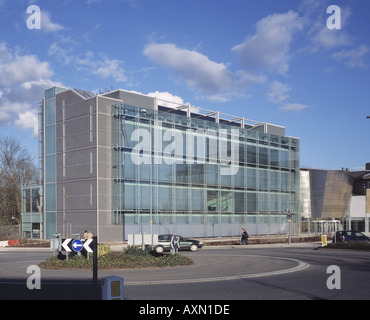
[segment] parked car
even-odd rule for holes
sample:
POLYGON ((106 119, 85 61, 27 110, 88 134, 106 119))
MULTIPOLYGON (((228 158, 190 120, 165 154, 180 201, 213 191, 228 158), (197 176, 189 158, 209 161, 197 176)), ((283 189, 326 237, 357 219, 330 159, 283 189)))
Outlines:
MULTIPOLYGON (((154 245, 154 249, 157 253, 161 253, 165 251, 170 251, 171 247, 171 241, 173 234, 161 234, 163 235, 158 235, 158 243, 154 245)), ((184 238, 180 235, 180 242, 179 240, 180 245, 179 250, 185 250, 196 251, 203 246, 202 242, 196 240, 184 238)), ((151 248, 151 245, 147 245, 146 248, 151 248)))
POLYGON ((359 241, 368 243, 370 239, 369 237, 358 231, 347 230, 343 230, 341 231, 337 231, 335 235, 334 234, 333 242, 350 242, 359 241))

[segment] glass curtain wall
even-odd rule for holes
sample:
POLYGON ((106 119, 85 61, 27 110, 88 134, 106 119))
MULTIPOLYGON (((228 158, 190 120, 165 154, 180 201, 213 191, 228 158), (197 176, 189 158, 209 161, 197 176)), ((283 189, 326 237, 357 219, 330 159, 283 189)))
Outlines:
POLYGON ((44 163, 43 170, 43 181, 45 200, 45 206, 44 210, 45 214, 45 239, 51 239, 56 232, 56 99, 55 95, 58 93, 67 90, 64 88, 54 87, 45 91, 43 119, 42 118, 44 132, 42 133, 44 136, 44 145, 41 146, 43 154, 44 163))
POLYGON ((247 230, 251 233, 281 233, 281 225, 286 225, 286 213, 288 208, 299 220, 299 139, 267 134, 230 125, 200 119, 195 113, 190 117, 171 112, 147 110, 127 105, 117 104, 112 107, 112 203, 113 207, 112 218, 114 224, 125 224, 125 234, 144 232, 149 233, 150 220, 153 222, 153 233, 163 233, 176 232, 186 236, 221 236, 236 235, 240 233, 240 227, 248 225, 247 230))
POLYGON ((27 187, 22 187, 22 201, 21 205, 22 213, 22 237, 27 238, 34 238, 38 239, 42 238, 41 234, 42 228, 42 214, 41 205, 42 201, 41 186, 31 186, 27 187))

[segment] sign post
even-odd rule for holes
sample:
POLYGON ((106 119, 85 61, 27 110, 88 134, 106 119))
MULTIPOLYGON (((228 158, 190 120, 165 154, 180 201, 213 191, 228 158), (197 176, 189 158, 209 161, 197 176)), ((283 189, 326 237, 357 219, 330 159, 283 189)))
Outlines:
POLYGON ((170 246, 171 244, 171 253, 173 254, 178 253, 178 249, 180 248, 180 236, 176 235, 172 235, 171 241, 170 246))
POLYGON ((93 283, 96 289, 97 285, 98 267, 97 258, 97 236, 93 236, 93 283))
POLYGON ((98 247, 97 236, 93 236, 92 238, 93 242, 93 249, 92 247, 93 255, 93 287, 95 298, 98 299, 99 290, 98 283, 98 247))

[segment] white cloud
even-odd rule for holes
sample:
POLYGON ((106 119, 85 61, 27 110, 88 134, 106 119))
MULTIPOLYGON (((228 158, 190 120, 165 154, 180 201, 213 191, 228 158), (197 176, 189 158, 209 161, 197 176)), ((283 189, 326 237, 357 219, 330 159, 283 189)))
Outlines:
POLYGON ((332 55, 333 57, 339 60, 345 60, 347 64, 351 67, 357 67, 365 69, 369 66, 364 62, 364 60, 363 59, 365 55, 369 53, 370 50, 368 46, 364 45, 360 45, 359 47, 352 50, 343 50, 339 52, 332 55))
POLYGON ((161 103, 162 106, 174 107, 178 107, 180 105, 184 105, 184 100, 180 97, 176 95, 174 95, 168 92, 164 92, 154 91, 156 92, 151 92, 147 94, 147 95, 151 97, 155 97, 161 100, 162 100, 161 103))
POLYGON ((49 66, 48 62, 42 62, 34 55, 21 55, 17 52, 11 52, 7 47, 5 43, 0 43, 0 87, 6 87, 21 83, 25 81, 31 81, 37 79, 44 78, 48 78, 52 76, 53 72, 49 66))
POLYGON ((151 92, 147 94, 149 96, 158 98, 160 100, 159 103, 162 106, 170 108, 177 108, 184 105, 188 106, 189 104, 190 108, 190 112, 198 112, 199 109, 195 107, 191 106, 192 105, 188 102, 184 103, 184 100, 180 96, 174 95, 168 92, 164 92, 154 91, 156 92, 151 92))
MULTIPOLYGON (((87 72, 99 76, 105 80, 110 77, 119 82, 127 82, 129 78, 126 71, 123 66, 124 62, 122 60, 109 58, 106 54, 102 53, 95 55, 92 51, 88 51, 83 55, 74 53, 74 51, 78 41, 72 37, 59 37, 59 39, 53 42, 50 46, 47 54, 65 65, 73 64, 77 70, 87 72)), ((94 27, 99 29, 99 24, 94 27)))
POLYGON ((330 15, 326 13, 327 4, 316 1, 306 0, 301 3, 306 3, 306 9, 305 14, 306 24, 308 29, 307 34, 309 41, 309 45, 301 51, 314 52, 322 50, 331 50, 340 47, 353 45, 353 37, 345 30, 352 13, 351 7, 341 7, 341 29, 329 29, 326 24, 330 15))
POLYGON ((260 84, 265 83, 267 79, 266 76, 252 73, 244 70, 238 70, 235 74, 237 84, 243 88, 245 88, 251 85, 256 84, 260 84))
POLYGON ((74 43, 71 39, 71 37, 66 38, 62 37, 61 37, 56 41, 55 41, 51 44, 49 48, 48 53, 49 56, 53 56, 59 61, 66 65, 73 61, 73 47, 71 46, 67 47, 67 45, 74 45, 74 43))
POLYGON ((287 93, 291 90, 291 89, 289 85, 288 84, 284 84, 278 81, 273 81, 270 86, 270 88, 267 94, 269 100, 274 103, 280 103, 290 97, 287 93))
POLYGON ((54 32, 59 31, 65 29, 63 26, 57 23, 52 22, 50 13, 46 11, 42 11, 41 14, 41 30, 43 30, 45 32, 54 32))
POLYGON ((198 52, 179 48, 175 45, 170 43, 159 44, 155 43, 150 43, 144 49, 143 54, 156 63, 170 69, 174 75, 181 77, 186 83, 189 88, 197 90, 207 94, 216 94, 226 90, 233 90, 234 86, 233 79, 233 74, 229 71, 223 63, 217 63, 211 60, 206 56, 198 52))
POLYGON ((104 60, 97 62, 97 66, 96 70, 93 71, 93 75, 94 74, 100 75, 103 79, 108 79, 106 78, 111 77, 114 79, 119 82, 125 82, 129 79, 125 76, 125 70, 121 67, 122 61, 121 61, 117 59, 109 60, 111 59, 104 59, 104 60))
MULTIPOLYGON (((190 102, 184 102, 184 99, 177 95, 175 95, 169 92, 165 92, 155 91, 156 92, 152 92, 145 94, 147 96, 154 97, 158 98, 158 102, 160 106, 171 108, 177 108, 181 106, 188 106, 189 104, 191 112, 198 112, 199 110, 198 108, 191 105, 190 102)), ((142 94, 144 93, 133 90, 127 90, 127 91, 138 94, 142 94)))
POLYGON ((276 72, 280 74, 286 74, 289 68, 290 52, 290 45, 293 39, 293 35, 303 28, 303 23, 297 13, 290 11, 282 14, 272 14, 260 20, 256 26, 256 33, 248 38, 242 43, 233 47, 231 50, 237 54, 242 64, 248 68, 260 68, 272 72, 276 72))
POLYGON ((279 108, 279 110, 287 112, 296 111, 301 111, 307 108, 309 106, 298 103, 288 103, 283 106, 279 108))
POLYGON ((36 138, 38 135, 38 117, 36 112, 32 111, 28 111, 18 114, 18 118, 15 122, 15 124, 24 130, 32 129, 32 137, 36 138))
POLYGON ((5 43, 0 43, 0 126, 16 126, 24 130, 32 129, 32 136, 37 136, 37 128, 38 124, 37 117, 37 103, 43 95, 43 91, 47 88, 57 84, 50 79, 53 74, 53 72, 48 63, 40 61, 36 55, 23 55, 17 50, 10 50, 5 43))
POLYGON ((10 101, 6 98, 2 98, 0 101, 0 125, 7 125, 5 124, 11 125, 13 122, 15 117, 20 113, 25 110, 27 110, 31 107, 29 103, 22 101, 10 101))
POLYGON ((84 58, 78 58, 74 59, 75 66, 79 70, 84 70, 92 73, 93 74, 101 76, 104 80, 110 77, 119 82, 124 82, 128 81, 128 77, 126 75, 126 70, 122 67, 123 61, 116 59, 109 59, 105 54, 101 54, 99 59, 94 59, 94 53, 90 51, 86 52, 86 53, 84 58))
POLYGON ((314 14, 317 16, 317 12, 319 11, 323 11, 323 7, 324 8, 326 9, 328 5, 327 0, 301 0, 298 11, 303 13, 306 17, 307 16, 314 14))
POLYGON ((345 32, 341 29, 337 30, 331 30, 324 26, 314 35, 312 39, 313 45, 310 50, 315 51, 322 49, 329 50, 338 47, 351 45, 352 43, 350 36, 345 32))
POLYGON ((291 91, 291 88, 289 84, 285 84, 280 82, 281 81, 274 81, 270 84, 269 89, 267 93, 267 99, 273 103, 278 104, 280 105, 279 110, 285 112, 289 112, 300 111, 304 110, 308 108, 308 106, 303 104, 297 103, 285 103, 283 102, 291 96, 287 93, 291 91))

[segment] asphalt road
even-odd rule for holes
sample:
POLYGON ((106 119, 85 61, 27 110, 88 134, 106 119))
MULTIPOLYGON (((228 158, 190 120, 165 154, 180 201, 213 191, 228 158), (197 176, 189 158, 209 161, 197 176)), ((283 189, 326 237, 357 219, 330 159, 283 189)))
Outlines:
MULTIPOLYGON (((125 299, 184 299, 197 300, 201 299, 212 300, 370 300, 370 252, 335 250, 314 250, 310 248, 272 248, 241 250, 226 249, 211 251, 204 250, 201 255, 208 256, 216 254, 226 260, 233 261, 236 254, 252 260, 257 256, 263 256, 267 259, 262 261, 276 268, 277 257, 299 260, 310 265, 293 272, 279 272, 275 274, 266 276, 257 273, 252 277, 247 277, 222 281, 217 281, 174 284, 165 284, 146 286, 125 286, 125 299), (339 266, 338 278, 334 282, 332 271, 328 271, 328 266, 339 266), (328 289, 327 282, 334 284, 341 289, 328 289), (274 257, 268 260, 267 257, 274 257)), ((259 268, 258 264, 253 273, 259 268)))
MULTIPOLYGON (((116 275, 124 278, 124 300, 189 300, 193 301, 206 300, 361 300, 370 300, 370 252, 335 250, 315 250, 311 247, 268 248, 255 246, 234 247, 230 246, 217 249, 209 249, 205 248, 194 253, 187 252, 181 253, 191 256, 195 263, 191 266, 164 269, 136 270, 122 270, 99 271, 99 278, 110 275, 116 275), (338 266, 335 282, 339 289, 329 289, 327 283, 334 274, 328 272, 328 266, 338 266)), ((59 270, 41 270, 41 289, 28 290, 26 284, 29 275, 26 268, 30 265, 36 265, 53 254, 49 251, 18 251, 0 251, 0 299, 40 299, 70 299, 100 299, 100 289, 94 290, 91 271, 59 270)))

